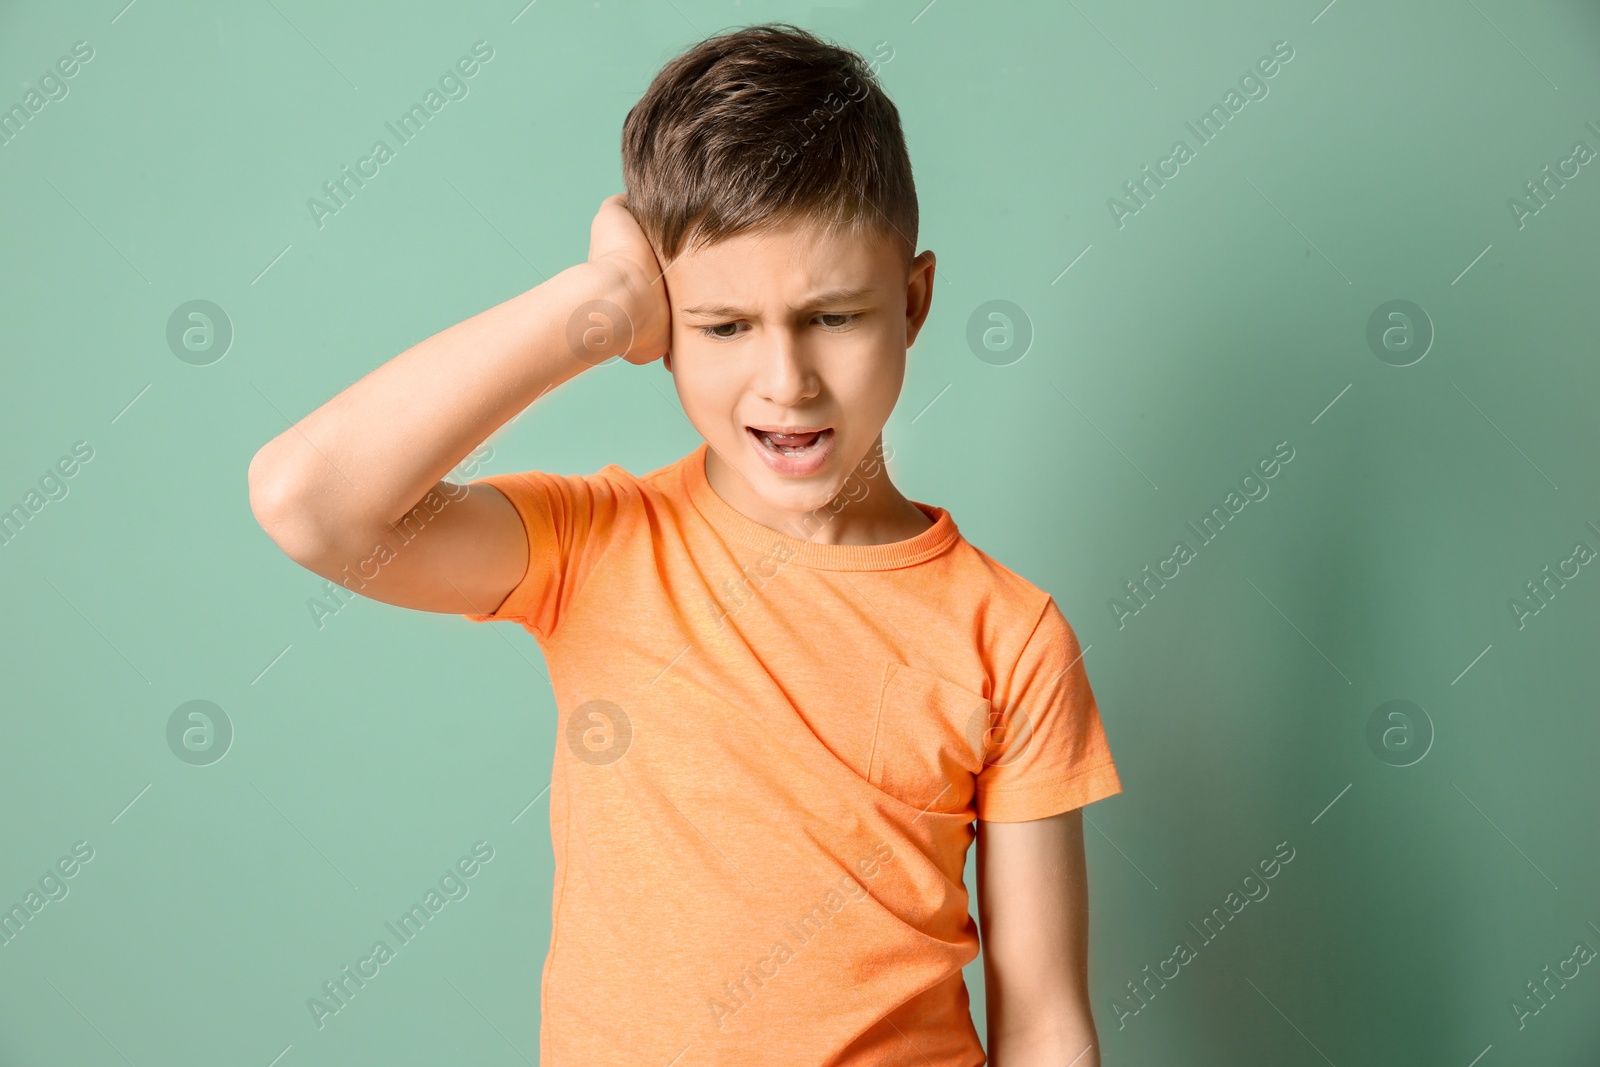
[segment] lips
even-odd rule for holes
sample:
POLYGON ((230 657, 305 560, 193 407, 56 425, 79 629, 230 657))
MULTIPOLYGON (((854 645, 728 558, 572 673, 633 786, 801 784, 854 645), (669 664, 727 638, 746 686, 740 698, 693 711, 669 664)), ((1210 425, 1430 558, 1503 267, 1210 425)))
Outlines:
POLYGON ((792 477, 806 477, 820 471, 831 453, 834 434, 833 427, 786 427, 773 425, 769 426, 746 426, 746 430, 756 450, 775 472, 792 477))
POLYGON ((831 433, 830 428, 781 429, 770 427, 748 427, 747 429, 765 446, 777 451, 801 453, 809 449, 831 433))
POLYGON ((829 427, 821 426, 786 426, 774 424, 770 425, 752 425, 747 428, 758 431, 769 433, 809 433, 816 432, 829 427))

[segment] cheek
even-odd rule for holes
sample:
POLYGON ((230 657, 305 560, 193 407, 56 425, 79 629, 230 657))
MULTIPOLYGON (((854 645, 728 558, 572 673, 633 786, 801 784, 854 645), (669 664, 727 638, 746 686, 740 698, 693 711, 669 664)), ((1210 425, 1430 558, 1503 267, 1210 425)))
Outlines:
POLYGON ((905 377, 905 356, 882 345, 875 345, 850 354, 848 359, 839 361, 829 377, 835 392, 841 399, 860 406, 886 412, 891 409, 899 396, 905 377))
POLYGON ((741 390, 741 385, 727 367, 690 349, 689 351, 674 351, 672 373, 674 385, 687 412, 692 415, 714 417, 720 410, 729 409, 741 390))

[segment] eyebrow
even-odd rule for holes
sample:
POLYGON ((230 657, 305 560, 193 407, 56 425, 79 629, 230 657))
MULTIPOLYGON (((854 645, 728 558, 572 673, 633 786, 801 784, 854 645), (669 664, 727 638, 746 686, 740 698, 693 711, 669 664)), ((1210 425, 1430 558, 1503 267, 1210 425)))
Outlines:
MULTIPOLYGON (((873 294, 874 290, 869 286, 851 287, 847 286, 821 291, 813 294, 798 307, 792 307, 791 311, 851 302, 873 294)), ((681 314, 723 318, 738 318, 751 316, 750 310, 731 305, 704 303, 678 309, 681 314)))

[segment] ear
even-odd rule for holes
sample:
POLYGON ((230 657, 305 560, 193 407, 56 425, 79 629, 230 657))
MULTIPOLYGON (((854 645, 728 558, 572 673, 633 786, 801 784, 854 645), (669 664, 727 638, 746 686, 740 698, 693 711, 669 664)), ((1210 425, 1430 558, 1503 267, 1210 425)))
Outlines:
POLYGON ((663 356, 661 361, 667 371, 672 372, 671 357, 670 348, 663 356))
POLYGON ((929 313, 933 296, 936 258, 932 250, 925 250, 912 260, 909 271, 907 295, 907 336, 906 345, 908 349, 912 346, 929 313))

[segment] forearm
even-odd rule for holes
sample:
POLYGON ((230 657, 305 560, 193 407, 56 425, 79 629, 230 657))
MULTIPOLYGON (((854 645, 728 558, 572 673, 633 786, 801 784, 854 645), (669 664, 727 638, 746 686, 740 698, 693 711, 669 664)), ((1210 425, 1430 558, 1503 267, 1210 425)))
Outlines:
POLYGON ((362 540, 401 518, 478 444, 544 393, 593 365, 571 350, 567 326, 575 310, 589 300, 606 299, 622 305, 622 278, 617 272, 585 262, 566 269, 538 286, 429 337, 369 373, 266 444, 253 459, 248 473, 252 507, 279 543, 309 554, 362 540))
POLYGON ((989 1067, 1101 1067, 1100 1050, 1093 1020, 1086 1005, 1079 1009, 1066 1013, 1055 1028, 1036 1026, 1030 1028, 1008 1029, 991 1025, 987 1049, 989 1067))

